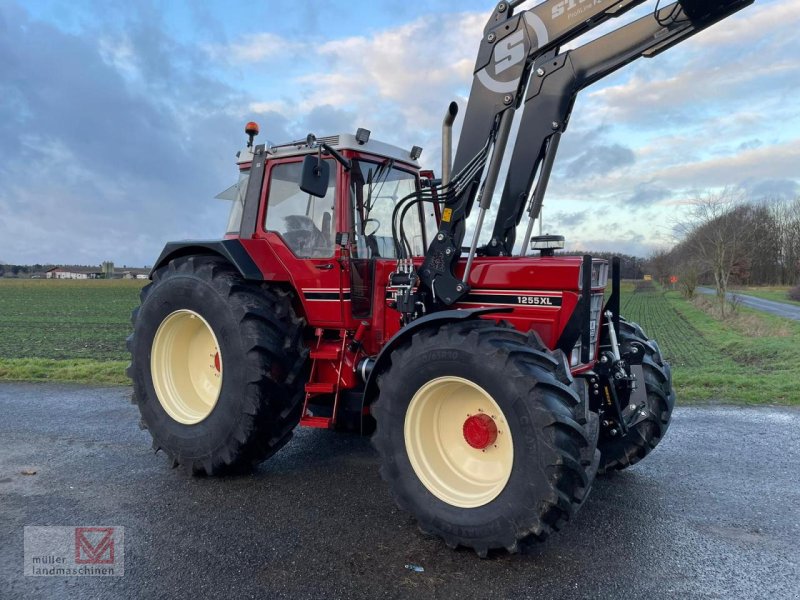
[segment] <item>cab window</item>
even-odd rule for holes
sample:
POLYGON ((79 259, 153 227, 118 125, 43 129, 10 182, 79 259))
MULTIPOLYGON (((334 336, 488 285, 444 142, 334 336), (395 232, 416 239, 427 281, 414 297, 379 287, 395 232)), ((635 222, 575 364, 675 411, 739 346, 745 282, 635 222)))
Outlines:
POLYGON ((304 258, 328 258, 334 255, 333 217, 336 188, 336 169, 331 167, 327 193, 324 198, 315 197, 303 192, 299 188, 302 166, 302 161, 273 165, 270 171, 269 188, 265 229, 279 234, 296 256, 304 258))
MULTIPOLYGON (((397 258, 397 252, 392 235, 392 223, 393 211, 399 202, 417 189, 417 179, 415 174, 395 167, 392 160, 387 160, 381 163, 360 160, 354 161, 351 176, 351 199, 352 203, 356 253, 358 258, 397 258)), ((412 254, 418 256, 424 254, 426 243, 422 221, 422 210, 418 204, 407 211, 403 220, 404 231, 411 246, 412 254)))
POLYGON ((240 232, 245 197, 246 193, 249 176, 249 169, 240 171, 238 182, 217 195, 216 199, 231 201, 231 206, 226 231, 226 235, 237 234, 240 232))

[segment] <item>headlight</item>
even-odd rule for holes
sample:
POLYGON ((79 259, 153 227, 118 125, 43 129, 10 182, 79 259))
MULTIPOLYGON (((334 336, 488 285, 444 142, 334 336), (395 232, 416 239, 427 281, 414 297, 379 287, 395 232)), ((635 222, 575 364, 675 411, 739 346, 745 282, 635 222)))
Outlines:
MULTIPOLYGON (((591 288, 605 287, 607 284, 609 268, 608 262, 603 259, 593 259, 592 263, 591 282, 591 288)), ((578 282, 578 289, 582 289, 583 279, 583 265, 581 265, 578 282)))
MULTIPOLYGON (((589 357, 589 361, 594 360, 598 336, 599 336, 601 313, 605 294, 597 293, 591 296, 590 312, 589 317, 590 338, 589 357)), ((581 365, 581 341, 579 340, 573 348, 570 354, 570 366, 575 367, 581 365)))
POLYGON ((573 348, 570 355, 570 367, 576 367, 580 364, 581 352, 581 343, 582 342, 578 341, 573 348))

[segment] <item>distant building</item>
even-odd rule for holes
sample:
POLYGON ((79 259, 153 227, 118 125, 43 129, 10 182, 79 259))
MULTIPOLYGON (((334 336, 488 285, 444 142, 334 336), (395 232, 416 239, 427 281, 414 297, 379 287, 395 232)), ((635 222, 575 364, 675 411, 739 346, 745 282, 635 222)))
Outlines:
POLYGON ((99 267, 71 266, 60 266, 52 267, 40 275, 48 279, 132 279, 145 280, 149 278, 150 269, 130 267, 114 268, 113 263, 107 262, 99 267))
POLYGON ((149 278, 150 269, 142 268, 123 268, 114 268, 114 278, 131 279, 138 279, 143 280, 149 278))
POLYGON ((102 278, 103 274, 101 269, 97 267, 67 266, 57 266, 46 271, 46 279, 97 279, 102 278))

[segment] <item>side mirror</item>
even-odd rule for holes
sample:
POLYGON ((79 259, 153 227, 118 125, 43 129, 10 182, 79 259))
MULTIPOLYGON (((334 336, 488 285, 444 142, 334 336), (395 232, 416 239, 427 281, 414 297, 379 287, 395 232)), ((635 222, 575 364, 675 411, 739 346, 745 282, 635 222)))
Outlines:
POLYGON ((304 192, 317 197, 323 198, 327 195, 330 173, 330 165, 327 161, 319 159, 317 155, 307 155, 303 162, 300 185, 300 189, 304 192))

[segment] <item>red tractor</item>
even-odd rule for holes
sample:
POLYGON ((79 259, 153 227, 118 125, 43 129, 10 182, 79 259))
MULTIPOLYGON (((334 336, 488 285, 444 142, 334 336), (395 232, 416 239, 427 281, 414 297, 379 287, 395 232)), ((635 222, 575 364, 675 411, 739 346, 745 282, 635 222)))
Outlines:
POLYGON ((642 0, 549 0, 517 14, 518 0, 497 3, 481 41, 470 98, 455 158, 451 166, 450 131, 458 108, 452 103, 444 120, 442 176, 419 169, 420 147, 410 150, 375 141, 368 130, 283 144, 253 144, 258 127, 248 123, 249 143, 238 155, 239 183, 231 189, 233 205, 224 240, 167 243, 133 314, 134 332, 128 341, 135 400, 156 447, 193 472, 211 475, 250 468, 282 448, 297 426, 370 430, 382 464, 380 471, 398 505, 416 517, 422 530, 443 538, 448 546, 467 545, 483 556, 493 547, 515 551, 526 539, 542 539, 569 519, 588 497, 596 472, 625 468, 646 456, 665 435, 675 401, 670 370, 656 343, 620 315, 619 262, 554 254, 564 244, 561 236, 532 236, 559 142, 578 91, 640 56, 653 56, 749 4, 751 0, 680 0, 578 48, 562 51, 558 48, 591 28, 640 4, 642 0), (490 212, 515 112, 520 125, 496 211, 490 212), (478 245, 486 214, 496 215, 488 244, 478 245), (477 203, 478 213, 469 245, 463 246, 467 218, 477 203), (515 255, 516 231, 527 212, 527 230, 515 255), (611 295, 604 299, 610 270, 611 295))

